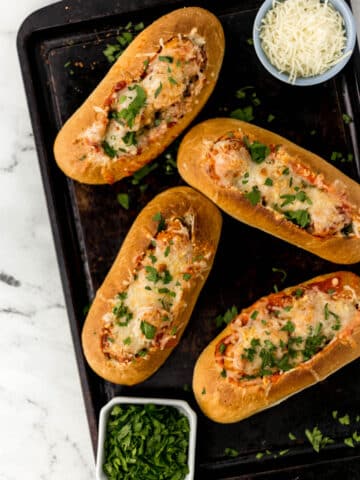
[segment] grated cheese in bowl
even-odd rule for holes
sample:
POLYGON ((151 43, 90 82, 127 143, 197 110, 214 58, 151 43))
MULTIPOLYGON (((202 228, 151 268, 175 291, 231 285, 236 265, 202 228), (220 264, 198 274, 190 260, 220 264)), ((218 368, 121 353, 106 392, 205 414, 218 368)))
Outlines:
POLYGON ((313 77, 324 73, 346 57, 351 55, 351 51, 344 53, 347 42, 347 36, 343 16, 326 0, 287 0, 283 1, 273 0, 272 5, 261 21, 259 35, 261 46, 271 64, 277 68, 280 73, 285 73, 289 75, 289 82, 294 83, 298 77, 313 77))

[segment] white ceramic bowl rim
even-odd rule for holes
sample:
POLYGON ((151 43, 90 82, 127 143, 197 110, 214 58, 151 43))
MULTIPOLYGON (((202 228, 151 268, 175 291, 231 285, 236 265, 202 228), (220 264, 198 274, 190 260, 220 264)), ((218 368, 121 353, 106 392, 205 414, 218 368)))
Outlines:
POLYGON ((186 480, 193 480, 194 478, 196 439, 197 416, 186 401, 174 399, 152 398, 126 397, 115 397, 102 407, 99 418, 98 441, 97 449, 96 472, 96 480, 108 480, 108 478, 103 471, 104 455, 104 445, 106 434, 106 429, 108 417, 112 409, 115 405, 126 404, 139 404, 143 405, 148 404, 172 406, 176 408, 184 415, 188 418, 190 427, 188 455, 188 462, 189 472, 185 479, 186 480))
POLYGON ((255 51, 261 63, 274 77, 291 85, 308 86, 318 84, 327 81, 341 71, 349 60, 354 49, 356 41, 356 27, 353 15, 347 3, 343 0, 327 0, 343 17, 347 36, 347 43, 344 51, 344 55, 350 52, 352 52, 339 62, 321 75, 310 77, 300 77, 296 79, 294 83, 289 81, 289 75, 279 72, 270 62, 262 49, 259 34, 260 27, 262 18, 264 17, 268 10, 272 9, 273 0, 266 0, 259 9, 254 22, 253 29, 253 38, 255 51))

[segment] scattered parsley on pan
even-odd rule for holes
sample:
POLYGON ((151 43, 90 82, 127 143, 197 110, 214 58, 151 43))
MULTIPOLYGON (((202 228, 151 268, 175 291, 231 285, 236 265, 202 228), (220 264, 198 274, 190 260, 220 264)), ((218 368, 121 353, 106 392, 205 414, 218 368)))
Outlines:
POLYGON ((105 445, 105 458, 103 469, 109 480, 116 480, 120 478, 139 480, 183 480, 189 471, 187 462, 188 454, 190 425, 187 418, 174 407, 149 404, 143 405, 118 405, 113 408, 110 414, 107 426, 105 445))

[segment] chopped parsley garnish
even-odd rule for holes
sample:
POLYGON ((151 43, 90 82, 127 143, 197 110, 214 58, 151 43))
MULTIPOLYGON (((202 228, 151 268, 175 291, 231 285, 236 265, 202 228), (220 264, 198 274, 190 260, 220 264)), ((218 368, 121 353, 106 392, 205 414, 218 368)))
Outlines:
POLYGON ((142 321, 140 327, 141 330, 147 339, 152 339, 155 337, 156 331, 157 330, 156 327, 149 323, 145 321, 142 321))
POLYGON ((178 83, 173 77, 169 76, 168 78, 169 82, 170 83, 174 85, 177 85, 178 83))
POLYGON ((172 275, 170 273, 166 268, 163 272, 163 276, 162 280, 164 284, 166 284, 170 283, 173 279, 172 275))
POLYGON ((162 288, 161 288, 157 291, 161 294, 166 294, 174 298, 175 296, 176 298, 176 294, 175 292, 170 290, 166 287, 162 288))
POLYGON ((165 62, 169 63, 173 63, 173 57, 169 56, 159 56, 159 60, 165 62))
POLYGON ((224 353, 226 349, 226 345, 223 343, 221 343, 219 347, 219 350, 222 355, 224 353))
POLYGON ((233 118, 240 120, 249 122, 253 120, 254 120, 253 110, 253 106, 249 106, 242 108, 238 108, 233 111, 230 113, 230 117, 233 118))
POLYGON ((259 312, 256 310, 255 311, 254 310, 250 316, 251 319, 255 320, 257 317, 259 312))
POLYGON ((298 298, 299 298, 303 295, 304 291, 303 289, 299 288, 297 289, 296 289, 294 293, 295 293, 295 297, 298 298))
POLYGON ((256 459, 261 459, 264 455, 264 453, 260 452, 259 451, 256 455, 256 459))
POLYGON ((142 350, 138 351, 136 355, 139 357, 145 357, 147 355, 148 351, 147 349, 140 349, 142 350))
POLYGON ((143 63, 145 71, 146 70, 150 62, 149 63, 149 59, 146 59, 143 63))
POLYGON ((165 219, 160 212, 158 212, 152 217, 153 221, 158 222, 158 227, 157 232, 159 232, 165 229, 166 227, 165 219))
POLYGON ((123 340, 124 345, 130 345, 131 343, 131 337, 128 337, 123 340))
POLYGON ((192 274, 188 273, 184 273, 183 275, 183 279, 186 281, 190 280, 192 276, 192 274))
POLYGON ((162 84, 161 81, 158 87, 155 92, 154 97, 157 98, 160 93, 162 89, 162 84))
POLYGON ((276 118, 273 114, 269 114, 267 118, 267 122, 270 123, 276 118))
POLYGON ((117 318, 116 324, 119 326, 127 326, 130 321, 133 317, 133 314, 125 304, 121 301, 121 303, 114 306, 112 311, 113 315, 117 318), (125 320, 120 320, 123 319, 125 320))
POLYGON ((128 210, 129 208, 130 201, 129 200, 129 195, 126 193, 119 193, 117 196, 117 200, 120 205, 125 209, 128 210))
POLYGON ((155 255, 151 254, 150 253, 149 257, 151 260, 151 261, 153 264, 156 263, 157 259, 155 255))
POLYGON ((289 168, 287 166, 282 172, 283 175, 288 175, 290 172, 289 168))
POLYGON ((260 142, 256 141, 250 144, 246 136, 243 139, 244 143, 250 154, 253 161, 258 164, 261 164, 266 158, 270 153, 270 151, 269 147, 264 144, 260 142))
POLYGON ((158 167, 158 165, 156 162, 151 164, 146 165, 136 172, 134 173, 131 181, 132 185, 137 185, 139 184, 141 180, 158 167))
POLYGON ((222 376, 220 377, 226 378, 227 377, 227 373, 225 369, 223 369, 220 374, 222 376))
POLYGON ((266 186, 273 186, 273 181, 272 179, 268 177, 268 179, 267 177, 264 183, 266 186))
POLYGON ((292 441, 296 440, 296 436, 291 432, 289 432, 288 436, 290 440, 294 440, 292 441))
POLYGON ((311 219, 309 214, 307 210, 296 210, 292 211, 285 211, 284 213, 285 217, 293 223, 301 227, 302 228, 306 228, 310 223, 311 219))
POLYGON ((169 257, 168 256, 170 252, 170 246, 167 246, 165 250, 164 255, 165 257, 169 257))
POLYGON ((253 186, 252 190, 244 195, 250 202, 253 206, 257 205, 260 202, 261 198, 261 194, 257 186, 253 186))
POLYGON ((289 320, 288 320, 286 324, 281 328, 281 331, 285 331, 289 333, 293 333, 295 330, 295 324, 289 320))
POLYGON ((119 112, 117 112, 117 120, 124 120, 130 128, 132 128, 136 117, 144 106, 146 101, 146 92, 140 85, 136 84, 129 88, 129 90, 136 90, 136 95, 135 97, 128 106, 128 107, 123 109, 119 112))
POLYGON ((107 422, 104 449, 104 459, 103 470, 109 480, 117 480, 122 477, 129 480, 154 479, 163 479, 184 480, 189 472, 188 465, 189 434, 190 428, 188 419, 176 408, 170 406, 149 404, 141 405, 131 404, 115 405, 111 411, 107 422))
MULTIPOLYGON (((313 334, 312 333, 307 337, 305 341, 305 346, 303 351, 303 355, 304 361, 306 361, 313 357, 320 349, 322 349, 326 341, 326 336, 320 334, 323 324, 319 323, 316 328, 313 334)), ((311 331, 312 332, 312 328, 311 331)))
POLYGON ((105 153, 111 158, 113 158, 117 156, 117 151, 112 147, 110 145, 105 139, 102 143, 102 147, 105 153))
POLYGON ((236 306, 232 306, 231 308, 226 311, 224 315, 218 315, 215 319, 215 321, 216 327, 220 327, 224 322, 227 326, 238 314, 238 311, 236 306))
POLYGON ((324 448, 326 445, 334 443, 334 442, 335 441, 328 437, 324 436, 323 435, 317 426, 316 427, 315 426, 311 432, 308 428, 305 431, 306 437, 307 437, 313 448, 318 454, 320 450, 320 449, 324 448))
POLYGON ((204 395, 206 394, 206 390, 207 389, 203 388, 201 394, 204 395))
POLYGON ((342 117, 345 124, 350 124, 352 122, 352 118, 347 114, 343 114, 342 117))
POLYGON ((127 145, 129 146, 136 145, 137 143, 136 136, 136 132, 134 131, 128 131, 122 138, 123 142, 127 145))
POLYGON ((159 282, 160 276, 158 272, 155 267, 149 266, 145 266, 145 269, 147 273, 146 278, 148 280, 155 283, 159 282))

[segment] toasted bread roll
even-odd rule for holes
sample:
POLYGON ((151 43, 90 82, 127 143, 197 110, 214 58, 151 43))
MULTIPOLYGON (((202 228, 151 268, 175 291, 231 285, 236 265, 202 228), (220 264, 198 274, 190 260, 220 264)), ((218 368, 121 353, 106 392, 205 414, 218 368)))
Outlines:
POLYGON ((183 139, 178 154, 178 168, 185 181, 205 194, 227 213, 239 220, 298 246, 332 262, 348 264, 360 261, 360 188, 358 184, 318 156, 265 129, 234 119, 219 118, 206 121, 194 127, 183 139))
POLYGON ((65 124, 57 136, 54 147, 56 161, 65 174, 80 182, 91 184, 112 183, 132 174, 159 155, 186 127, 195 117, 205 104, 215 86, 221 66, 224 52, 224 36, 222 26, 215 16, 203 8, 191 7, 177 10, 160 18, 138 35, 112 67, 94 91, 65 124))
POLYGON ((207 416, 216 422, 225 423, 236 422, 277 404, 294 394, 322 380, 348 363, 360 356, 360 278, 351 272, 338 272, 317 277, 309 281, 262 298, 236 316, 231 322, 209 345, 201 354, 196 364, 193 379, 193 390, 200 407, 207 416))
POLYGON ((189 320, 193 307, 211 269, 220 234, 222 222, 220 212, 209 200, 191 188, 177 187, 159 194, 141 211, 130 230, 106 278, 97 293, 85 322, 82 335, 83 350, 88 363, 96 373, 105 379, 115 383, 131 385, 141 382, 154 373, 164 362, 178 342, 189 320))

